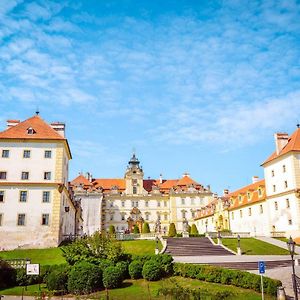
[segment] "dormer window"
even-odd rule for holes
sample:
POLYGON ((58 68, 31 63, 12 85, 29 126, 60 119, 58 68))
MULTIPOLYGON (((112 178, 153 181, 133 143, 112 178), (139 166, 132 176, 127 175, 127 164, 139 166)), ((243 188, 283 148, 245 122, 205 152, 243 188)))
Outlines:
POLYGON ((242 199, 242 196, 240 195, 239 194, 238 199, 241 203, 242 199))
POLYGON ((258 192, 259 198, 262 194, 262 191, 260 187, 258 190, 258 192))
POLYGON ((28 127, 30 128, 27 128, 27 134, 32 135, 36 133, 36 132, 32 127, 28 127))
POLYGON ((249 192, 247 192, 247 197, 249 201, 251 197, 251 193, 249 192))

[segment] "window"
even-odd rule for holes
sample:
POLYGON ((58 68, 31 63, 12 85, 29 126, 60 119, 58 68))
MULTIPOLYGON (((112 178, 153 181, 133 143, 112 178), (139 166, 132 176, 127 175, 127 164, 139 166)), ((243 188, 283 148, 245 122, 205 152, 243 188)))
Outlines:
POLYGON ((149 201, 145 201, 145 207, 148 207, 149 205, 149 201))
POLYGON ((244 217, 243 216, 242 210, 240 210, 240 218, 244 217))
POLYGON ((168 219, 168 215, 166 213, 164 216, 164 220, 167 221, 168 219))
POLYGON ((44 180, 51 180, 51 172, 44 172, 44 180))
POLYGON ((44 154, 44 158, 51 158, 52 156, 52 151, 50 150, 45 150, 44 154))
POLYGON ((242 199, 242 196, 240 195, 239 194, 238 199, 241 203, 242 199))
POLYGON ((271 172, 272 177, 274 177, 275 174, 273 169, 271 172))
POLYGON ((17 223, 18 226, 25 226, 25 214, 18 214, 17 223))
POLYGON ((137 194, 137 187, 134 186, 133 189, 133 194, 137 194))
POLYGON ((0 214, 0 226, 2 226, 3 218, 3 214, 1 212, 0 214))
POLYGON ((287 181, 284 181, 284 187, 287 188, 288 188, 288 185, 287 181))
POLYGON ((184 211, 182 211, 182 217, 183 219, 186 218, 186 212, 184 211))
POLYGON ((50 201, 50 191, 43 191, 43 195, 42 202, 45 203, 49 203, 50 201))
POLYGON ((181 198, 181 204, 184 205, 185 205, 185 198, 181 198))
POLYGON ((135 207, 138 207, 139 205, 138 201, 135 202, 135 207))
POLYGON ((190 213, 192 214, 192 218, 196 217, 195 216, 195 212, 193 211, 190 213))
POLYGON ((247 197, 249 201, 251 197, 251 193, 249 192, 247 192, 247 197))
POLYGON ((248 215, 251 216, 252 214, 251 208, 249 208, 248 211, 248 215))
POLYGON ((9 150, 2 150, 2 158, 9 158, 9 150))
POLYGON ((22 172, 21 175, 21 180, 28 180, 29 178, 29 172, 22 172))
POLYGON ((290 205, 288 197, 286 200, 286 208, 290 208, 290 205))
POLYGON ((111 209, 112 208, 113 208, 114 203, 112 201, 110 204, 111 209))
POLYGON ((49 225, 49 214, 42 214, 42 225, 49 225))
POLYGON ((167 207, 167 201, 164 201, 164 207, 167 207))
POLYGON ((31 154, 31 151, 29 150, 24 150, 23 153, 23 158, 30 158, 31 154))
POLYGON ((121 214, 121 220, 124 221, 125 219, 125 214, 121 214))
POLYGON ((122 201, 121 204, 122 207, 125 207, 125 201, 122 201))
POLYGON ((292 225, 292 220, 290 218, 288 221, 288 225, 292 225))
POLYGON ((273 192, 276 192, 276 185, 273 185, 273 192))
POLYGON ((149 214, 146 214, 146 219, 148 222, 149 218, 149 214))
POLYGON ((132 179, 132 184, 135 185, 137 184, 137 179, 132 179))
POLYGON ((4 191, 0 191, 0 202, 4 202, 4 191))
POLYGON ((31 134, 30 135, 37 133, 36 132, 32 127, 28 127, 30 128, 27 128, 27 134, 31 134))
POLYGON ((283 170, 284 174, 286 171, 286 167, 287 166, 283 165, 283 170))
POLYGON ((278 202, 276 201, 274 202, 275 210, 278 210, 278 202))
POLYGON ((195 204, 194 199, 195 198, 191 198, 191 205, 194 205, 195 204))
POLYGON ((234 213, 233 211, 231 215, 232 219, 233 221, 234 219, 234 213))
POLYGON ((22 202, 26 202, 27 200, 27 191, 20 191, 19 201, 22 202))
POLYGON ((7 172, 0 172, 0 180, 5 180, 7 176, 7 172))
POLYGON ((114 217, 112 213, 110 216, 110 221, 113 221, 114 217))
POLYGON ((134 207, 134 201, 131 201, 131 206, 134 207))
POLYGON ((259 197, 262 196, 262 191, 260 187, 258 190, 258 193, 259 197))
POLYGON ((260 214, 263 214, 263 205, 260 205, 260 214))

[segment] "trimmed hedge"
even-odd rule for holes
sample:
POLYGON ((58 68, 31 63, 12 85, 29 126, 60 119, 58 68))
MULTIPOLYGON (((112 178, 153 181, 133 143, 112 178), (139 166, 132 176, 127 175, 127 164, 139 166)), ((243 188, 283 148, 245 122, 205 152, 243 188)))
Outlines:
POLYGON ((168 236, 169 237, 175 237, 177 233, 176 228, 174 223, 171 223, 169 227, 168 236))
MULTIPOLYGON (((175 263, 174 266, 174 275, 196 279, 205 281, 209 282, 218 283, 229 285, 233 285, 239 287, 248 289, 252 289, 258 292, 260 291, 260 276, 255 274, 250 273, 245 271, 236 270, 232 270, 206 265, 195 265, 191 264, 175 263)), ((282 286, 281 281, 268 278, 269 277, 264 277, 264 288, 265 292, 272 295, 276 295, 278 286, 282 286)))
POLYGON ((155 281, 160 280, 163 276, 163 274, 161 266, 158 261, 151 260, 149 261, 148 261, 144 264, 142 272, 143 278, 147 280, 148 281, 155 281))
POLYGON ((16 270, 11 267, 10 266, 8 263, 3 260, 0 259, 0 289, 5 288, 13 286, 15 283, 16 274, 16 270))
POLYGON ((93 264, 88 262, 83 261, 74 265, 69 273, 68 282, 68 292, 75 294, 87 294, 97 290, 102 287, 102 270, 97 266, 93 264))
POLYGON ((117 263, 115 267, 117 268, 122 278, 122 280, 130 278, 129 275, 128 269, 129 267, 129 263, 126 261, 121 261, 117 263))
POLYGON ((132 279, 138 279, 142 278, 143 262, 140 260, 135 260, 131 262, 129 266, 129 274, 132 279))
POLYGON ((111 289, 120 287, 122 283, 123 277, 122 279, 122 275, 120 272, 119 268, 110 266, 112 267, 110 267, 106 268, 103 273, 103 284, 105 288, 111 289))

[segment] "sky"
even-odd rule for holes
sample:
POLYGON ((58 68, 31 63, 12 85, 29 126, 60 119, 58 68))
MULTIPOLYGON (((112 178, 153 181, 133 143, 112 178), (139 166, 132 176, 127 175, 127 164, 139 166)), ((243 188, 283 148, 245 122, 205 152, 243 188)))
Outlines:
POLYGON ((38 107, 41 116, 46 122, 61 121, 66 123, 66 132, 73 156, 70 166, 70 180, 81 172, 91 172, 95 178, 122 178, 133 150, 141 162, 146 177, 158 178, 160 173, 167 179, 180 178, 184 172, 188 172, 192 178, 205 186, 210 185, 213 191, 221 194, 223 189, 235 190, 250 183, 253 175, 263 177, 263 169, 260 165, 275 149, 274 132, 293 132, 300 118, 300 1, 262 0, 241 1, 167 0, 135 0, 44 1, 0 0, 0 131, 5 129, 7 118, 24 120, 34 115, 38 107))

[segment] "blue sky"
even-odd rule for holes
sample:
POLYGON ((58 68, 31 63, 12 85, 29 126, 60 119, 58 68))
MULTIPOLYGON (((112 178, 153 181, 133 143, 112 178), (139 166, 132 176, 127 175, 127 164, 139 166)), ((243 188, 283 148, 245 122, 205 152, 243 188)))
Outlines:
POLYGON ((33 115, 38 105, 42 117, 47 121, 65 121, 67 128, 67 134, 73 155, 70 171, 71 179, 81 171, 89 171, 97 178, 123 177, 127 163, 134 147, 142 164, 146 177, 157 178, 161 172, 165 178, 177 178, 188 171, 194 179, 220 193, 225 188, 233 190, 250 183, 252 175, 264 176, 260 165, 274 150, 274 131, 293 133, 300 118, 300 1, 265 0, 261 1, 193 1, 189 0, 115 1, 39 1, 1 0, 0 5, 0 121, 4 130, 6 119, 25 119, 33 115))

